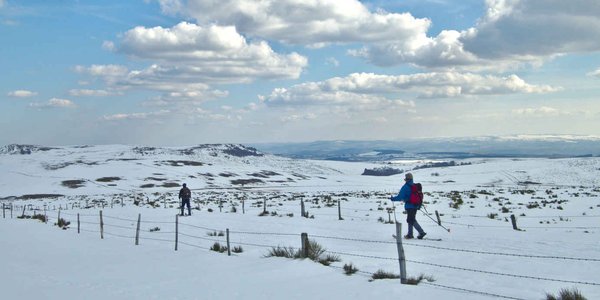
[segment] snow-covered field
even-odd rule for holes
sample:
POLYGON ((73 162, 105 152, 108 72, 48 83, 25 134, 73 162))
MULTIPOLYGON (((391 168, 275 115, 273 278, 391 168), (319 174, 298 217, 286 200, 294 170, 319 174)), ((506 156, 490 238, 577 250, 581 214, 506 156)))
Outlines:
MULTIPOLYGON (((542 299, 547 292, 556 294, 561 288, 576 288, 589 299, 600 299, 600 158, 542 159, 473 159, 459 162, 466 165, 441 168, 428 168, 411 171, 426 191, 426 209, 416 217, 432 239, 403 241, 408 277, 417 277, 421 274, 435 281, 424 280, 418 285, 401 285, 398 279, 371 280, 371 275, 380 270, 399 275, 397 242, 391 236, 397 228, 392 222, 396 218, 406 226, 401 208, 394 214, 388 198, 400 188, 403 176, 374 177, 360 175, 365 168, 378 167, 374 164, 295 160, 254 153, 249 149, 215 145, 203 148, 133 148, 125 146, 62 147, 58 149, 25 151, 5 148, 0 153, 0 198, 5 208, 0 224, 1 249, 0 287, 4 299, 64 298, 103 299, 375 299, 482 299, 498 297, 513 299, 542 299), (328 266, 309 260, 264 257, 274 246, 300 248, 302 232, 326 249, 323 255, 340 259, 328 266), (179 217, 176 235, 177 192, 184 181, 193 190, 193 216, 179 217), (225 247, 227 228, 230 234, 230 247, 243 250, 230 255, 209 250, 216 242, 225 247), (47 214, 48 223, 16 217, 47 214), (55 226, 59 213, 61 218, 72 223, 64 231, 55 226), (350 276, 344 274, 343 266, 351 264, 360 271, 350 276), (134 245, 138 216, 140 220, 139 245, 134 245), (516 215, 518 230, 513 230, 510 215, 516 215), (434 222, 436 210, 440 215, 443 228, 434 222), (104 239, 100 238, 100 210, 102 214, 104 239), (302 201, 309 217, 300 216, 302 201)), ((425 162, 414 161, 392 163, 395 168, 410 170, 425 162)))

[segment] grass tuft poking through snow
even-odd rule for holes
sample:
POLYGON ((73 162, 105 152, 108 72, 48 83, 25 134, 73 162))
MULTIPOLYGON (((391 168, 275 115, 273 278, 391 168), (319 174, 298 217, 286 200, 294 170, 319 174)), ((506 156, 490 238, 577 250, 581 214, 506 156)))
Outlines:
POLYGON ((586 298, 575 288, 571 289, 563 289, 562 288, 557 297, 551 294, 546 294, 546 300, 584 300, 588 299, 586 298))

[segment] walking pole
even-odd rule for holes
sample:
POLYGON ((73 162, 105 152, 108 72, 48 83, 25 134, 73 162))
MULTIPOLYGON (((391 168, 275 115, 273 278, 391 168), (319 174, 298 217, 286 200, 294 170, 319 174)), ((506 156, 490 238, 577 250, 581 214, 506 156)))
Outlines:
POLYGON ((421 211, 421 212, 439 226, 443 228, 449 233, 450 233, 450 229, 440 224, 430 216, 426 209, 424 205, 423 204, 423 209, 424 207, 425 212, 421 211))

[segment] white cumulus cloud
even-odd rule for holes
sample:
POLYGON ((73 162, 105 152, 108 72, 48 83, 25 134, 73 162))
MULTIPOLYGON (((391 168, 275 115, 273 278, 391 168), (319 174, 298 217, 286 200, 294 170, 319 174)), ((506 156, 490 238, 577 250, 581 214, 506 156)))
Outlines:
POLYGON ((515 75, 503 77, 469 73, 447 72, 438 73, 434 72, 405 75, 381 75, 370 73, 355 73, 345 77, 337 77, 318 82, 308 82, 292 86, 288 89, 280 88, 273 90, 269 96, 262 97, 262 101, 269 105, 350 105, 354 106, 358 105, 376 108, 400 106, 409 107, 415 106, 412 101, 391 100, 398 95, 410 95, 414 94, 422 98, 442 98, 479 95, 489 95, 523 93, 547 93, 557 91, 561 88, 544 85, 531 85, 515 75))
POLYGON ((307 66, 307 59, 297 53, 283 54, 276 53, 265 41, 248 42, 245 37, 239 34, 233 26, 221 26, 213 25, 203 26, 182 22, 170 28, 157 27, 149 28, 139 26, 126 32, 123 36, 118 51, 134 57, 154 61, 169 72, 182 73, 187 76, 206 82, 221 82, 228 83, 247 82, 260 78, 288 78, 293 79, 298 78, 303 69, 307 66))
POLYGON ((467 34, 461 37, 466 50, 484 58, 531 57, 542 57, 577 52, 591 52, 600 51, 600 2, 593 0, 575 0, 571 1, 553 0, 487 0, 487 13, 477 25, 467 34))
POLYGON ((189 0, 184 2, 180 1, 160 1, 164 11, 176 12, 196 19, 199 24, 212 24, 233 25, 246 35, 280 41, 286 43, 319 47, 334 43, 369 42, 385 41, 391 38, 412 43, 426 32, 431 22, 428 18, 416 18, 409 13, 392 13, 381 10, 371 11, 362 3, 357 0, 316 0, 308 1, 286 0, 271 1, 239 0, 210 1, 204 0, 189 0))
POLYGON ((37 95, 39 93, 27 90, 16 90, 8 93, 7 94, 9 97, 24 98, 32 97, 37 95))
POLYGON ((421 34, 408 42, 404 40, 391 37, 386 41, 369 44, 360 49, 349 51, 351 55, 362 57, 374 64, 382 66, 395 65, 407 63, 429 68, 454 68, 478 70, 483 69, 505 70, 528 64, 539 65, 549 58, 568 53, 593 52, 600 51, 600 10, 600 2, 593 0, 576 0, 572 1, 550 0, 486 0, 486 13, 473 27, 463 31, 444 30, 434 37, 421 34))
POLYGON ((162 110, 154 112, 132 113, 128 113, 130 114, 123 113, 103 116, 102 119, 106 121, 115 121, 132 120, 149 119, 166 115, 170 113, 170 111, 168 110, 162 110))
POLYGON ((530 116, 536 116, 540 117, 551 116, 556 116, 560 114, 561 113, 558 109, 550 107, 544 106, 540 107, 534 108, 524 108, 514 109, 512 112, 517 115, 530 116))
MULTIPOLYGON (((226 96, 228 91, 215 90, 210 87, 215 84, 247 83, 259 79, 297 79, 308 63, 306 58, 296 53, 282 54, 277 53, 264 41, 255 41, 249 42, 231 26, 221 26, 213 25, 201 26, 185 22, 182 22, 170 28, 156 27, 148 28, 141 26, 136 27, 123 34, 118 45, 110 43, 110 48, 114 47, 115 51, 139 59, 152 62, 149 66, 139 69, 133 69, 120 65, 104 65, 76 66, 73 71, 105 81, 107 91, 122 91, 130 89, 143 89, 164 92, 160 99, 154 99, 154 103, 165 103, 171 101, 188 100, 201 101, 226 96)), ((102 90, 72 90, 74 94, 102 95, 102 90)))
POLYGON ((79 96, 93 96, 102 97, 111 96, 115 94, 109 91, 100 89, 101 90, 87 89, 72 89, 70 90, 69 91, 69 95, 78 97, 79 96))
POLYGON ((600 78, 600 68, 597 69, 597 70, 587 73, 588 76, 596 77, 600 78))
POLYGON ((73 108, 77 106, 70 100, 66 99, 55 98, 52 98, 47 101, 48 102, 30 103, 29 105, 30 107, 35 108, 73 108))

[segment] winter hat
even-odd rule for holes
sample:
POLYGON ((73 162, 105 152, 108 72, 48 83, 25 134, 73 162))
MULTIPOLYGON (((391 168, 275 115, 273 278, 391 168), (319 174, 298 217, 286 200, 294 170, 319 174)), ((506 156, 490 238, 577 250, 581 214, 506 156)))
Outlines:
POLYGON ((186 183, 183 183, 183 187, 186 187, 186 183))
POLYGON ((405 180, 413 180, 413 175, 410 173, 406 173, 405 176, 405 180))

